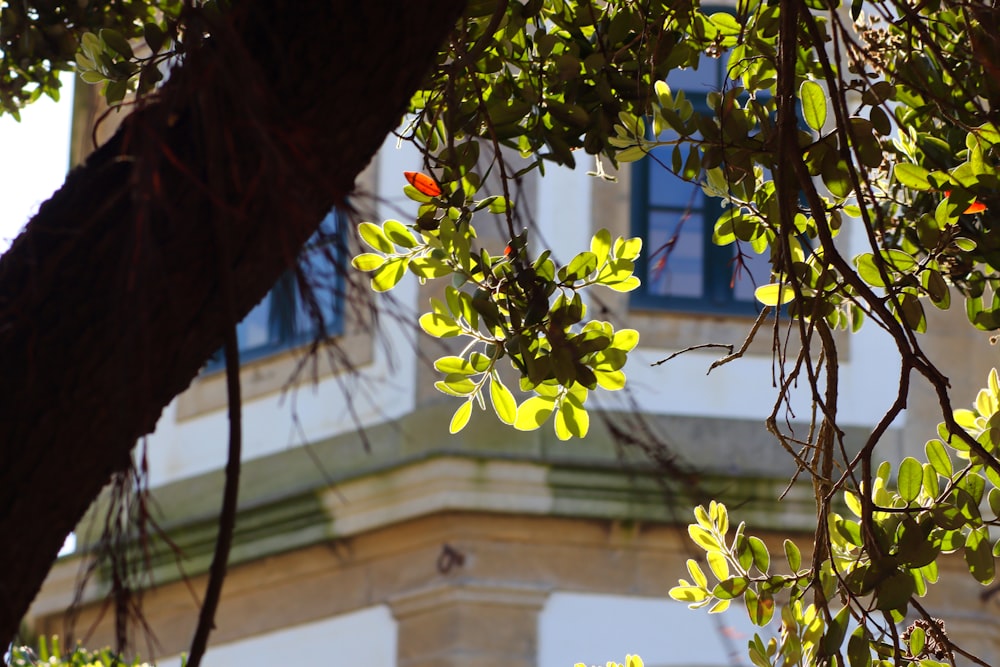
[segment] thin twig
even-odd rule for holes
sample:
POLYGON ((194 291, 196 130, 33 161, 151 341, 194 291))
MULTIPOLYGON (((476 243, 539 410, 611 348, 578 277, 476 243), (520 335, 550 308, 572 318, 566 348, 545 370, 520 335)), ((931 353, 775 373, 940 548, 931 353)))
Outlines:
POLYGON ((733 344, 726 344, 706 343, 688 347, 673 353, 667 357, 651 364, 651 366, 659 366, 685 353, 700 349, 715 348, 727 349, 731 355, 733 351, 733 344))
POLYGON ((727 356, 712 363, 706 374, 710 374, 712 370, 728 363, 743 356, 746 352, 766 318, 771 310, 771 306, 765 306, 761 311, 739 350, 734 353, 729 345, 730 352, 727 356))

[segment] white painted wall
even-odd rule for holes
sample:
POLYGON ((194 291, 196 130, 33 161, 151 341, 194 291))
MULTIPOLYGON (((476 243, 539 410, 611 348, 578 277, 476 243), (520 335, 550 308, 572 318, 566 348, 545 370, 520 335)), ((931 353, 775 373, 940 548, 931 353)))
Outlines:
POLYGON ((589 665, 605 665, 609 660, 624 664, 626 654, 639 655, 647 667, 678 665, 693 666, 720 666, 743 663, 740 659, 734 660, 733 656, 745 657, 746 644, 757 631, 766 640, 770 630, 753 627, 745 613, 735 607, 723 614, 709 615, 706 610, 689 610, 686 604, 667 599, 557 592, 551 595, 539 618, 538 667, 571 667, 579 662, 589 665))
MULTIPOLYGON (((204 664, 222 667, 275 667, 281 665, 364 665, 368 667, 395 667, 397 651, 397 628, 388 606, 380 605, 314 622, 260 635, 249 639, 210 647, 205 654, 204 664)), ((181 661, 179 655, 156 662, 159 667, 180 667, 181 661)))

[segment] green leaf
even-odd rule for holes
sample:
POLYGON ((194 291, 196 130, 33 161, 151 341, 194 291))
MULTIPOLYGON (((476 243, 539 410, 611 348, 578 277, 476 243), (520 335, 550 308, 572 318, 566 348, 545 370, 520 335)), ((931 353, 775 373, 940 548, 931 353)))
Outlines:
POLYGON ((708 599, 709 595, 707 592, 700 588, 692 586, 678 586, 670 589, 669 593, 670 597, 681 602, 696 603, 708 599))
POLYGON ((410 260, 409 265, 409 269, 420 278, 429 279, 444 277, 453 274, 452 269, 442 261, 434 258, 426 257, 416 257, 410 260))
POLYGON ((848 647, 847 656, 850 667, 870 667, 871 663, 871 650, 869 641, 867 631, 864 625, 860 625, 852 634, 848 642, 848 647))
POLYGON ((517 416, 518 408, 514 396, 506 386, 498 379, 495 377, 491 379, 490 388, 490 399, 496 413, 500 420, 506 424, 510 425, 514 424, 517 416))
POLYGON ((688 529, 689 535, 694 542, 707 551, 720 551, 722 548, 717 539, 709 531, 702 527, 697 525, 689 525, 688 529))
POLYGON ((750 619, 755 625, 762 627, 768 624, 773 616, 774 610, 774 599, 768 594, 761 593, 759 597, 752 589, 748 589, 745 593, 744 598, 750 619))
POLYGON ((612 342, 611 347, 626 352, 633 350, 637 346, 640 337, 638 331, 631 329, 622 329, 615 332, 612 342))
POLYGON ((375 270, 374 274, 371 279, 371 286, 374 291, 379 292, 384 292, 389 290, 396 286, 401 280, 405 274, 409 260, 404 257, 394 257, 387 260, 382 266, 375 270))
POLYGON ((638 161, 647 155, 648 151, 642 147, 634 145, 619 151, 615 154, 615 159, 619 162, 625 163, 638 161))
POLYGON ((995 574, 995 564, 989 538, 988 526, 980 526, 969 534, 966 540, 964 551, 964 556, 968 567, 973 577, 982 584, 988 584, 993 581, 995 574))
POLYGON ((922 465, 923 473, 923 487, 926 494, 929 498, 936 498, 940 491, 938 480, 939 479, 938 474, 931 464, 926 463, 922 465))
POLYGON ((438 359, 434 362, 435 369, 444 374, 454 374, 471 375, 477 372, 465 358, 458 356, 446 356, 438 359))
POLYGON ((773 307, 789 303, 794 299, 794 292, 791 286, 787 284, 768 284, 757 288, 754 293, 756 299, 764 305, 773 307))
POLYGON ((764 542, 755 536, 751 536, 749 539, 751 552, 753 553, 753 561, 758 570, 763 574, 767 574, 770 562, 770 555, 764 542))
POLYGON ((795 543, 788 539, 784 539, 784 552, 790 568, 793 573, 798 572, 801 566, 801 553, 795 543))
POLYGON ((146 23, 144 26, 144 38, 149 48, 154 54, 159 52, 163 46, 166 40, 165 34, 157 24, 153 23, 146 23))
POLYGON ((1000 517, 1000 489, 994 487, 987 493, 987 498, 991 511, 996 517, 1000 517))
POLYGON ((100 38, 110 49, 126 59, 133 58, 133 51, 130 45, 120 32, 110 29, 102 29, 99 34, 100 38))
POLYGON ((476 388, 475 384, 470 381, 467 383, 438 381, 433 384, 437 390, 447 395, 457 397, 466 398, 475 392, 476 388))
POLYGON ((913 656, 919 656, 923 653, 926 641, 926 632, 919 626, 914 625, 910 631, 910 634, 908 642, 909 654, 913 656))
POLYGON ((893 169, 893 174, 898 182, 907 187, 920 191, 927 191, 931 190, 933 186, 928 179, 930 172, 926 169, 916 164, 904 163, 897 163, 893 169))
POLYGON ((609 391, 615 391, 624 388, 626 384, 626 376, 624 372, 620 370, 607 371, 601 370, 595 370, 594 372, 598 385, 602 388, 609 391))
POLYGON ((722 581, 726 580, 729 576, 729 568, 726 556, 722 552, 713 551, 707 553, 706 556, 709 566, 716 578, 722 581))
POLYGON ((820 131, 825 123, 827 115, 826 96, 822 86, 813 80, 806 80, 801 84, 799 93, 802 104, 803 118, 808 126, 816 131, 820 131))
POLYGON ((595 271, 598 265, 597 257, 593 252, 586 251, 580 253, 563 269, 559 272, 561 280, 572 282, 585 279, 590 274, 595 271))
POLYGON ((560 440, 567 440, 571 437, 584 438, 589 430, 589 415, 586 409, 581 405, 576 404, 567 398, 561 405, 555 417, 555 431, 560 440))
POLYGON ((914 501, 919 494, 923 484, 923 473, 921 463, 916 459, 912 457, 906 457, 900 464, 898 473, 897 482, 899 494, 902 498, 908 502, 914 501))
POLYGON ((877 583, 876 590, 876 608, 883 611, 897 610, 901 611, 905 609, 911 596, 915 594, 915 581, 908 571, 897 571, 877 583))
POLYGON ((611 283, 604 282, 603 284, 607 287, 618 292, 628 292, 638 288, 641 284, 639 277, 631 276, 622 281, 611 283))
POLYGON ((870 285, 877 287, 884 287, 885 283, 874 260, 874 256, 870 253, 864 253, 855 258, 854 262, 862 279, 870 285))
POLYGON ((507 199, 501 196, 495 196, 487 199, 488 203, 487 205, 490 213, 497 214, 501 214, 506 212, 509 208, 507 199))
POLYGON ((846 635, 848 624, 850 620, 850 610, 849 606, 844 606, 836 615, 832 620, 823 639, 823 648, 826 655, 834 655, 840 652, 840 648, 846 635))
POLYGON ((749 569, 753 563, 753 553, 750 548, 749 540, 742 533, 743 524, 741 524, 734 541, 736 550, 736 554, 741 567, 745 570, 749 569))
POLYGON ((525 401, 518 407, 514 425, 517 430, 525 431, 529 431, 537 429, 547 420, 554 409, 555 405, 555 400, 550 397, 536 396, 530 398, 525 401))
POLYGON ((926 330, 926 316, 919 298, 914 294, 905 292, 899 295, 899 301, 901 321, 914 331, 918 333, 924 333, 926 330))
POLYGON ((374 249, 386 253, 395 253, 395 247, 384 234, 380 227, 370 222, 362 222, 358 227, 359 234, 364 242, 374 249))
POLYGON ((746 577, 738 576, 734 576, 723 580, 713 588, 712 594, 719 599, 733 599, 740 596, 748 590, 748 581, 746 577))
POLYGON ((707 588, 707 578, 696 559, 687 559, 686 566, 694 584, 703 588, 707 588))
POLYGON ((431 203, 435 198, 431 196, 423 193, 412 185, 406 184, 403 189, 404 194, 410 199, 423 204, 431 203))
POLYGON ((643 243, 642 238, 637 237, 627 239, 621 238, 617 239, 614 245, 614 255, 617 259, 630 261, 634 261, 639 255, 641 251, 643 243))
POLYGON ((455 434, 464 429, 470 420, 473 404, 471 399, 463 403, 454 414, 451 420, 449 430, 451 434, 455 434))
POLYGON ((716 604, 711 607, 708 611, 709 614, 721 613, 726 611, 731 605, 730 600, 719 600, 716 604))
POLYGON ((353 258, 352 265, 357 269, 361 271, 373 271, 379 268, 386 262, 386 258, 382 255, 371 253, 362 253, 353 258))
POLYGON ((944 477, 949 478, 952 476, 953 472, 952 464, 949 456, 942 441, 934 439, 927 442, 925 446, 925 451, 928 461, 933 467, 937 473, 944 477))
POLYGON ((596 258, 598 267, 603 266, 609 256, 611 249, 611 237, 610 232, 606 229, 600 229, 592 238, 590 246, 590 251, 596 258))
POLYGON ((457 336, 461 331, 454 319, 439 313, 427 313, 420 317, 419 323, 425 332, 432 336, 443 338, 457 336))
POLYGON ((409 229, 397 220, 386 220, 383 224, 383 231, 385 235, 390 241, 403 248, 411 249, 417 246, 417 242, 409 229))

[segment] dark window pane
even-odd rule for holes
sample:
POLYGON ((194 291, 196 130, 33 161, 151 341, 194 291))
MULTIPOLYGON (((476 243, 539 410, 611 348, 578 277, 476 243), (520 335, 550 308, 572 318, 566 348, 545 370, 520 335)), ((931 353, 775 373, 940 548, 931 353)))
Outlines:
MULTIPOLYGON (((686 210, 690 208, 701 209, 704 205, 704 194, 700 187, 696 184, 685 181, 673 173, 669 169, 672 159, 672 148, 663 148, 653 151, 654 159, 648 158, 649 204, 655 207, 668 207, 686 210)), ((688 152, 686 147, 682 147, 682 158, 686 161, 688 152)))
POLYGON ((269 340, 268 325, 268 315, 270 307, 270 296, 268 296, 249 313, 246 317, 237 327, 238 348, 243 351, 267 345, 269 340))
POLYGON ((672 70, 668 75, 666 82, 673 91, 684 90, 686 94, 690 93, 704 95, 711 92, 720 90, 721 85, 719 71, 719 60, 706 56, 702 56, 697 69, 685 68, 672 70))
MULTIPOLYGON (((312 306, 303 296, 296 272, 288 271, 281 276, 273 289, 237 326, 237 339, 242 359, 247 360, 277 352, 292 346, 304 343, 321 332, 317 324, 316 313, 322 318, 322 332, 329 336, 340 333, 342 324, 341 282, 335 260, 343 254, 339 247, 341 227, 337 213, 331 213, 322 223, 318 232, 309 242, 300 257, 300 266, 306 273, 314 302, 312 306)), ((220 350, 207 365, 210 371, 222 366, 223 356, 220 350)))
POLYGON ((699 213, 688 214, 681 212, 652 212, 649 217, 649 231, 647 240, 649 256, 647 283, 649 292, 661 296, 699 298, 704 295, 704 251, 703 216, 699 213))
POLYGON ((747 302, 755 302, 754 293, 756 288, 769 283, 771 267, 769 258, 767 254, 755 254, 748 244, 742 244, 744 268, 735 277, 733 292, 734 299, 747 302))

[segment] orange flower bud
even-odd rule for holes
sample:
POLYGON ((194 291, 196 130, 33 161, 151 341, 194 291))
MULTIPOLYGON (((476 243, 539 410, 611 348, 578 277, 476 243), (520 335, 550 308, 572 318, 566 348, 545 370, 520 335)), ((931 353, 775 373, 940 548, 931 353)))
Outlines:
POLYGON ((432 197, 437 197, 443 193, 440 188, 433 178, 425 174, 418 172, 407 171, 403 173, 407 180, 416 190, 425 195, 432 197))

